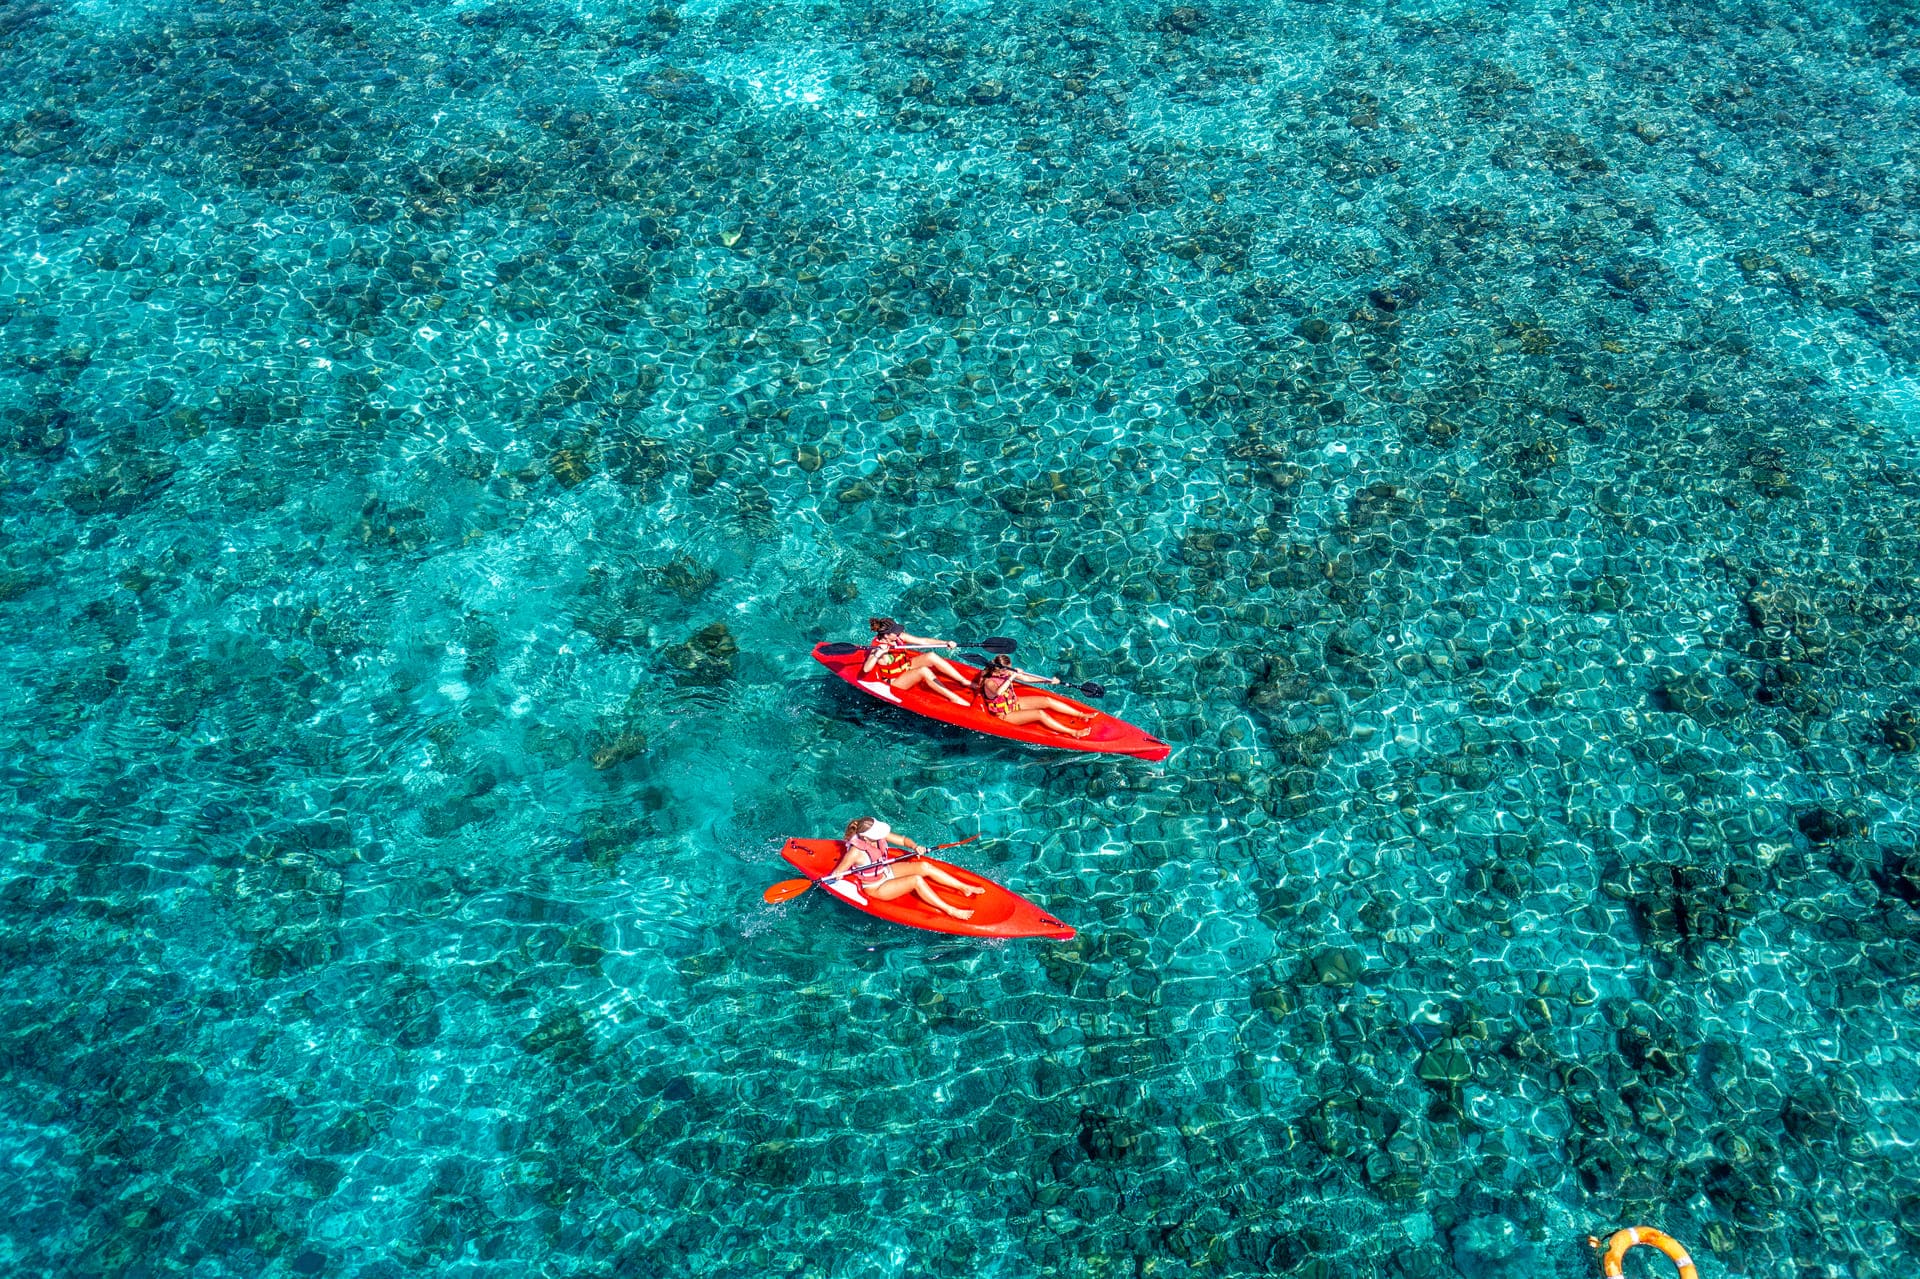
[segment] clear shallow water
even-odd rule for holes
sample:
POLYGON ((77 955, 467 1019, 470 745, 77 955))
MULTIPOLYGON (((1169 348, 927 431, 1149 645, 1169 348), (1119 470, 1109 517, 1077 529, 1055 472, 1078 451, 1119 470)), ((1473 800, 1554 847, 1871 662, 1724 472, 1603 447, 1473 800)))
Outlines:
POLYGON ((1902 1275, 1920 1264, 1915 766, 1920 438, 1914 434, 1916 25, 1899 7, 1233 6, 493 6, 16 4, 0 13, 0 661, 5 661, 0 1013, 9 1274, 250 1275, 1588 1275, 1587 1235, 1643 1220, 1686 1240, 1709 1275, 1902 1275), (1116 689, 1110 705, 1178 744, 1166 767, 1040 754, 909 722, 827 685, 805 654, 877 611, 938 631, 1003 633, 1116 689), (926 838, 985 832, 966 859, 1083 928, 1069 946, 978 947, 895 932, 823 901, 761 907, 782 833, 824 833, 865 810, 926 838))

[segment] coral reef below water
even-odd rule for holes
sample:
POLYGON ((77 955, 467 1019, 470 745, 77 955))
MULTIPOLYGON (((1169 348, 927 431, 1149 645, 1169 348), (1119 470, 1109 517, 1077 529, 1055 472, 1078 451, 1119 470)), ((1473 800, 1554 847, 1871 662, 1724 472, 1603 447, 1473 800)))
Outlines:
POLYGON ((1709 1277, 1888 1279, 1920 1269, 1920 718, 1920 191, 1908 145, 1920 110, 1920 20, 1897 4, 828 3, 93 3, 15 0, 0 9, 0 1159, 11 1201, 0 1264, 15 1276, 1242 1276, 1493 1279, 1594 1274, 1588 1236, 1645 1222, 1686 1242, 1709 1277), (1036 751, 914 721, 821 677, 811 641, 856 636, 869 612, 936 634, 1018 636, 1022 662, 1109 685, 1108 707, 1176 744, 1164 766, 1036 751), (763 908, 782 835, 827 834, 867 810, 928 841, 983 832, 965 859, 1081 929, 1071 944, 985 946, 903 933, 818 898, 763 908))

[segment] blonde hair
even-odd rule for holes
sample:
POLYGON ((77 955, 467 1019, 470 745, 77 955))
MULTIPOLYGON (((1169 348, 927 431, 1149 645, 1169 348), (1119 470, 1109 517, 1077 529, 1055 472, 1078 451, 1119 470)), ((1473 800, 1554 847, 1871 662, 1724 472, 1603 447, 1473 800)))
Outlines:
POLYGON ((848 823, 843 836, 844 841, 851 841, 875 824, 876 819, 871 817, 859 817, 848 823))

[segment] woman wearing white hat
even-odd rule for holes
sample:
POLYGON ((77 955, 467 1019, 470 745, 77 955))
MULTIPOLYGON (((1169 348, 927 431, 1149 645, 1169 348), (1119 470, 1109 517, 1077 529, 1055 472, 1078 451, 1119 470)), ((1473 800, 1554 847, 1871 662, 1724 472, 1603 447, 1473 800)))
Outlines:
POLYGON ((842 837, 847 850, 830 874, 847 874, 869 898, 892 901, 911 892, 930 905, 957 919, 969 919, 974 912, 953 907, 936 894, 929 880, 970 896, 982 893, 983 889, 965 883, 938 867, 911 856, 927 851, 920 843, 892 831, 888 824, 871 817, 860 817, 849 823, 842 837), (893 846, 909 852, 908 860, 894 860, 893 846))

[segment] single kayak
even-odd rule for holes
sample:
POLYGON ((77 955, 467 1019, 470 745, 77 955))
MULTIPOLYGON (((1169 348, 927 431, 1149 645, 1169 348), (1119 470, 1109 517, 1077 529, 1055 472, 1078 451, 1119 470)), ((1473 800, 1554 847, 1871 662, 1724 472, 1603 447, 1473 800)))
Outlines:
MULTIPOLYGON (((1090 723, 1091 734, 1084 739, 1070 738, 1038 724, 1012 725, 986 711, 974 693, 968 706, 958 706, 921 685, 899 691, 886 682, 862 679, 862 669, 868 650, 862 646, 847 654, 836 651, 847 646, 823 641, 813 648, 815 658, 844 681, 884 701, 941 722, 982 733, 1063 750, 1127 755, 1150 761, 1162 761, 1170 754, 1171 746, 1135 726, 1045 688, 1025 690, 1045 693, 1096 717, 1090 723)), ((956 661, 954 666, 970 680, 977 677, 978 669, 956 661)))
POLYGON ((936 859, 919 857, 970 885, 986 890, 970 899, 949 891, 946 898, 961 908, 972 907, 973 917, 965 920, 953 918, 918 900, 911 892, 888 902, 868 897, 851 877, 824 884, 819 883, 841 859, 845 846, 840 840, 788 838, 781 855, 821 888, 867 914, 894 923, 940 933, 987 938, 1034 938, 1070 940, 1076 931, 1026 899, 973 872, 936 859))

